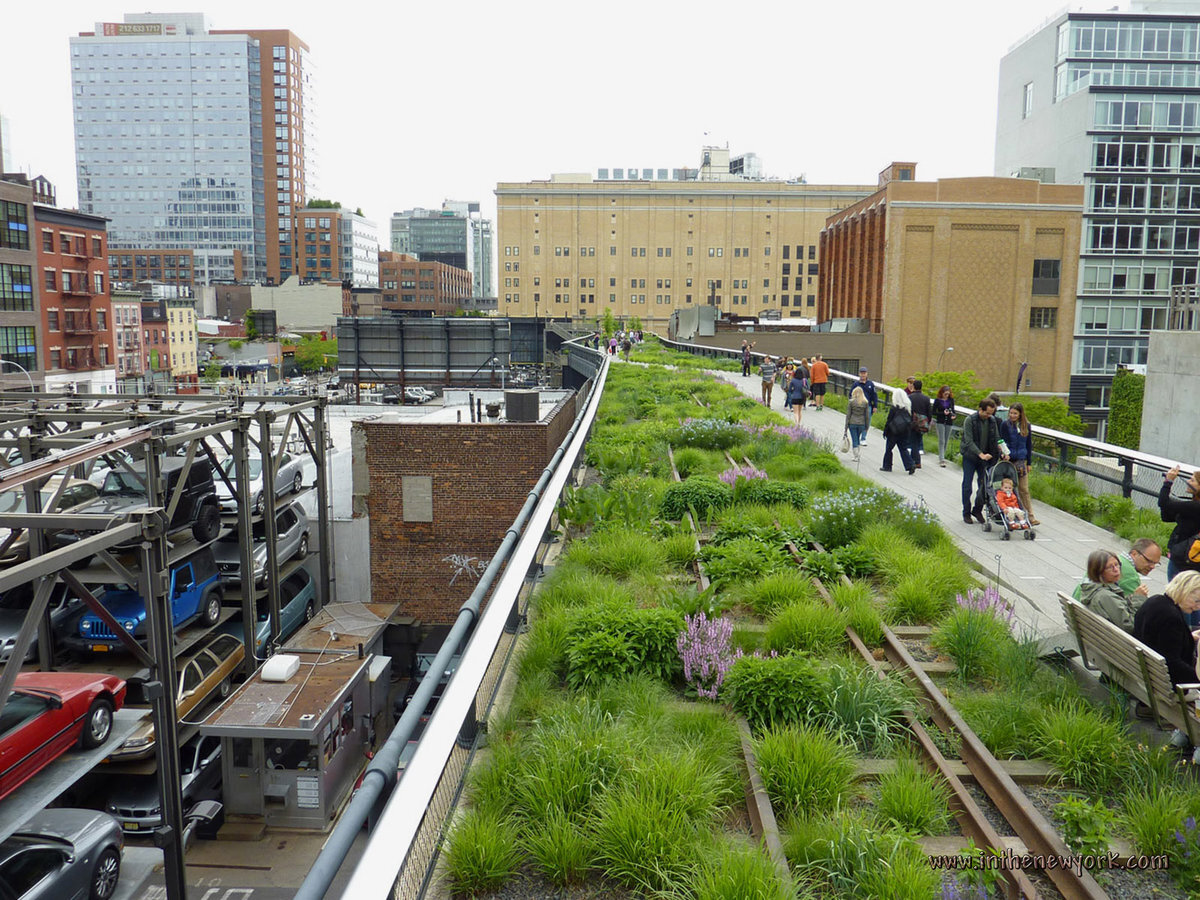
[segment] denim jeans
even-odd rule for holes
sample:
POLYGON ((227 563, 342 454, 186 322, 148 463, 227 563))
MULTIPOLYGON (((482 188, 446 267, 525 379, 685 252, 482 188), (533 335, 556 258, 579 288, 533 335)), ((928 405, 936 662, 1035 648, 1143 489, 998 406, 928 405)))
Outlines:
POLYGON ((848 428, 852 441, 852 446, 855 448, 859 447, 868 427, 864 425, 849 425, 848 428))
POLYGON ((921 466, 921 456, 923 449, 923 444, 924 434, 914 430, 909 434, 909 450, 913 465, 916 466, 921 466))
POLYGON ((892 469, 893 459, 893 448, 899 451, 900 458, 905 471, 911 471, 914 465, 909 450, 907 436, 899 440, 889 435, 885 435, 885 448, 883 457, 882 468, 889 471, 892 469))
POLYGON ((964 517, 970 515, 973 511, 982 509, 984 502, 984 496, 986 474, 989 462, 970 456, 964 455, 962 461, 963 472, 961 493, 964 517), (972 484, 978 478, 978 488, 973 506, 971 497, 972 484))

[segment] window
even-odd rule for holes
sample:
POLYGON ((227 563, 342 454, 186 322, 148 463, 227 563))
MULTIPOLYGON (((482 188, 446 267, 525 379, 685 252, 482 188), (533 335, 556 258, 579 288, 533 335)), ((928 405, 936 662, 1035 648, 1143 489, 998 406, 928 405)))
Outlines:
POLYGON ((1060 259, 1035 259, 1033 265, 1033 279, 1032 294, 1037 295, 1058 295, 1060 288, 1060 259))
POLYGON ((71 240, 69 236, 65 235, 60 235, 60 252, 65 253, 71 253, 71 240))
POLYGON ((1057 321, 1057 308, 1053 307, 1032 307, 1030 311, 1030 328, 1047 329, 1055 328, 1057 321))
POLYGON ((1031 116, 1033 109, 1033 82, 1028 82, 1023 86, 1022 97, 1022 107, 1021 118, 1026 119, 1031 116))
POLYGON ((0 358, 11 361, 30 371, 34 371, 40 368, 37 359, 38 354, 35 338, 35 330, 33 326, 7 326, 0 328, 0 358))
POLYGON ((6 201, 0 201, 0 248, 23 250, 29 250, 28 210, 26 204, 6 201))
POLYGON ((59 321, 59 314, 57 310, 49 310, 47 313, 47 323, 49 331, 56 332, 60 330, 59 321))
POLYGON ((54 249, 53 232, 49 230, 46 230, 42 232, 43 238, 42 247, 45 252, 53 252, 54 249))
POLYGON ((92 237, 92 255, 95 257, 100 257, 103 255, 102 250, 102 242, 100 237, 92 237))
POLYGON ((0 310, 11 311, 33 311, 32 267, 5 263, 0 263, 0 310))
POLYGON ((44 284, 46 289, 50 291, 57 291, 57 274, 55 270, 51 269, 46 269, 44 272, 44 284))

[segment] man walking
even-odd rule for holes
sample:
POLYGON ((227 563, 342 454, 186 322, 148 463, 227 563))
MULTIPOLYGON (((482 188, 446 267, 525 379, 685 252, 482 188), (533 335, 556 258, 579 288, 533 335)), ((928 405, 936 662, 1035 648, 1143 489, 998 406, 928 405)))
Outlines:
MULTIPOLYGON (((869 405, 869 416, 873 416, 876 410, 878 403, 878 398, 875 386, 868 376, 868 367, 862 366, 859 371, 859 381, 853 386, 862 388, 865 397, 869 405)), ((864 429, 862 438, 860 442, 860 446, 865 446, 867 442, 867 434, 869 433, 870 419, 868 419, 867 427, 864 429)))
POLYGON ((823 409, 823 403, 829 376, 829 366, 823 360, 821 355, 817 354, 810 370, 810 378, 811 392, 818 410, 823 409))
POLYGON ((741 348, 742 362, 742 373, 744 377, 748 377, 750 373, 751 361, 752 361, 751 350, 754 344, 743 340, 741 348))
POLYGON ((972 517, 982 525, 985 521, 982 514, 985 497, 985 484, 987 468, 996 457, 1001 455, 998 425, 993 418, 997 405, 991 398, 985 398, 979 402, 977 411, 968 416, 963 427, 961 442, 963 477, 961 490, 964 524, 973 524, 972 517), (973 504, 971 498, 972 482, 978 479, 978 488, 973 504))
POLYGON ((762 364, 759 366, 759 373, 761 378, 762 400, 765 406, 770 406, 773 387, 778 368, 773 358, 769 355, 764 357, 762 364))
POLYGON ((930 398, 922 392, 923 384, 922 379, 912 379, 912 390, 909 394, 912 416, 912 423, 910 435, 910 453, 915 470, 921 468, 921 457, 924 435, 932 428, 932 404, 930 398))

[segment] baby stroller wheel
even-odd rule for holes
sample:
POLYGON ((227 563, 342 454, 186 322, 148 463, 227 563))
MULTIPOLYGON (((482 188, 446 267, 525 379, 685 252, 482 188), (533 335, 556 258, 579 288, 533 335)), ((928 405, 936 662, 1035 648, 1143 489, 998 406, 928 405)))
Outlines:
POLYGON ((1006 530, 1002 533, 1001 538, 1006 541, 1010 540, 1011 536, 1010 532, 1006 530))
POLYGON ((1035 537, 1035 533, 1032 529, 1025 531, 1025 540, 1033 540, 1035 537))
POLYGON ((983 524, 983 532, 990 532, 992 529, 992 524, 991 520, 990 515, 985 517, 983 524))

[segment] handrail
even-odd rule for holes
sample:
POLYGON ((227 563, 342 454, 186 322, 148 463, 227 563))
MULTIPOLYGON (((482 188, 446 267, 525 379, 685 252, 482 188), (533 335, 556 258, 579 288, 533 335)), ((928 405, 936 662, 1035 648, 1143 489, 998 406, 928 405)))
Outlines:
MULTIPOLYGON (((1158 490, 1145 487, 1135 482, 1135 466, 1158 473, 1165 472, 1178 465, 1185 476, 1200 468, 1194 464, 1142 452, 1097 440, 1031 424, 1031 432, 1034 437, 1054 443, 1056 454, 1048 454, 1035 451, 1033 457, 1046 461, 1053 467, 1082 472, 1089 477, 1120 486, 1124 497, 1129 498, 1135 493, 1153 497, 1158 497, 1158 490), (1088 468, 1078 466, 1069 458, 1073 449, 1091 456, 1115 457, 1121 468, 1121 477, 1116 477, 1088 468)), ((714 347, 660 338, 665 346, 702 356, 741 358, 741 349, 714 347)), ((857 375, 830 369, 830 383, 836 393, 848 393, 848 390, 837 390, 857 382, 857 375)), ((895 387, 875 380, 879 393, 880 407, 890 407, 890 393, 895 387)), ((964 416, 975 411, 971 408, 956 406, 958 413, 964 416)), ((769 355, 752 351, 752 357, 759 358, 769 355)))
POLYGON ((359 833, 385 795, 388 799, 343 896, 358 898, 382 898, 390 896, 466 716, 472 710, 481 681, 513 605, 502 598, 516 598, 572 468, 586 442, 607 374, 606 361, 573 425, 542 474, 459 614, 428 672, 446 672, 458 647, 468 640, 458 666, 426 727, 401 780, 397 778, 401 755, 435 691, 440 677, 423 678, 398 723, 368 766, 359 789, 338 822, 296 894, 296 900, 320 900, 324 898, 359 833), (496 590, 481 617, 479 612, 494 585, 496 590))

